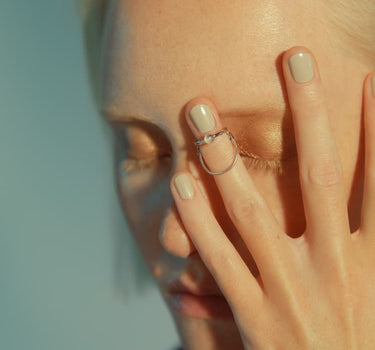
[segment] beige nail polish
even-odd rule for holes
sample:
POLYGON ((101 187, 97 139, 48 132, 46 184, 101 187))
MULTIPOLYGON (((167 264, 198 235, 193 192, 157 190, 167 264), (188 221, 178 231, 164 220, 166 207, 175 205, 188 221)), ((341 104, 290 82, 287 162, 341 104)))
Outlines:
POLYGON ((191 182, 188 175, 184 174, 180 174, 182 175, 178 175, 174 180, 174 183, 177 190, 179 194, 182 199, 189 199, 193 197, 194 195, 194 190, 191 182))
POLYGON ((314 77, 314 73, 312 57, 309 53, 299 53, 290 57, 288 61, 289 68, 291 72, 293 78, 296 82, 300 83, 304 83, 310 81, 314 77))
POLYGON ((372 78, 372 94, 374 98, 375 96, 375 75, 373 75, 372 78))
POLYGON ((215 126, 215 120, 211 110, 209 106, 201 104, 194 106, 190 111, 190 117, 194 125, 197 129, 198 130, 203 133, 213 130, 215 126))

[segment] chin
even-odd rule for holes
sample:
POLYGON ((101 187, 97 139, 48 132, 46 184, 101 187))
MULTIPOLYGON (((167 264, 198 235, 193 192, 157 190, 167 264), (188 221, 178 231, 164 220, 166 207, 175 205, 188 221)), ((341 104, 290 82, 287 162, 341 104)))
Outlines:
POLYGON ((242 341, 235 322, 234 319, 206 319, 190 317, 179 314, 172 313, 181 342, 181 344, 184 350, 226 350, 243 349, 242 341))

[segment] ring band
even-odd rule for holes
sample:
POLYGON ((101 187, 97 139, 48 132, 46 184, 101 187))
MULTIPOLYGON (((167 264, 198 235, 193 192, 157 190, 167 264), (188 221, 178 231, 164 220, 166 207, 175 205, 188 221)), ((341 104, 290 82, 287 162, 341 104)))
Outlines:
POLYGON ((238 149, 237 144, 233 136, 229 130, 226 127, 214 134, 208 134, 201 140, 195 142, 195 144, 197 148, 197 154, 199 158, 201 164, 206 172, 212 175, 220 175, 225 173, 234 167, 238 159, 238 149), (227 168, 222 171, 218 172, 213 172, 209 170, 204 161, 201 153, 200 146, 203 144, 208 144, 212 143, 215 139, 217 137, 223 134, 227 134, 235 149, 235 157, 231 165, 227 168))

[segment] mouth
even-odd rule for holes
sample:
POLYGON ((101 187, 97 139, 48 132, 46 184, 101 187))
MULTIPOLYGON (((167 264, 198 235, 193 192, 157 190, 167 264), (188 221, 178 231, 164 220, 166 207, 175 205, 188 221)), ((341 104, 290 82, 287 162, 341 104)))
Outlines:
POLYGON ((171 308, 180 315, 194 318, 209 319, 233 319, 233 315, 230 306, 224 297, 220 296, 212 295, 200 296, 186 292, 176 293, 168 294, 166 299, 171 308))
POLYGON ((233 319, 233 315, 230 306, 222 294, 205 294, 194 292, 186 288, 179 288, 170 290, 164 294, 166 300, 173 312, 181 316, 204 319, 233 319))

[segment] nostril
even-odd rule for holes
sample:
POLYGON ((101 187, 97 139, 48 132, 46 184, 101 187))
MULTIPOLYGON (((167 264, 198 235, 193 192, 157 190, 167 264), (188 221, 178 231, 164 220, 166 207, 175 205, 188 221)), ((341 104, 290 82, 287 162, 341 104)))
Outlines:
POLYGON ((161 244, 167 252, 178 257, 185 258, 187 257, 195 251, 195 247, 192 242, 189 236, 188 236, 178 215, 175 208, 172 208, 168 213, 165 218, 162 226, 159 232, 159 240, 161 244))

